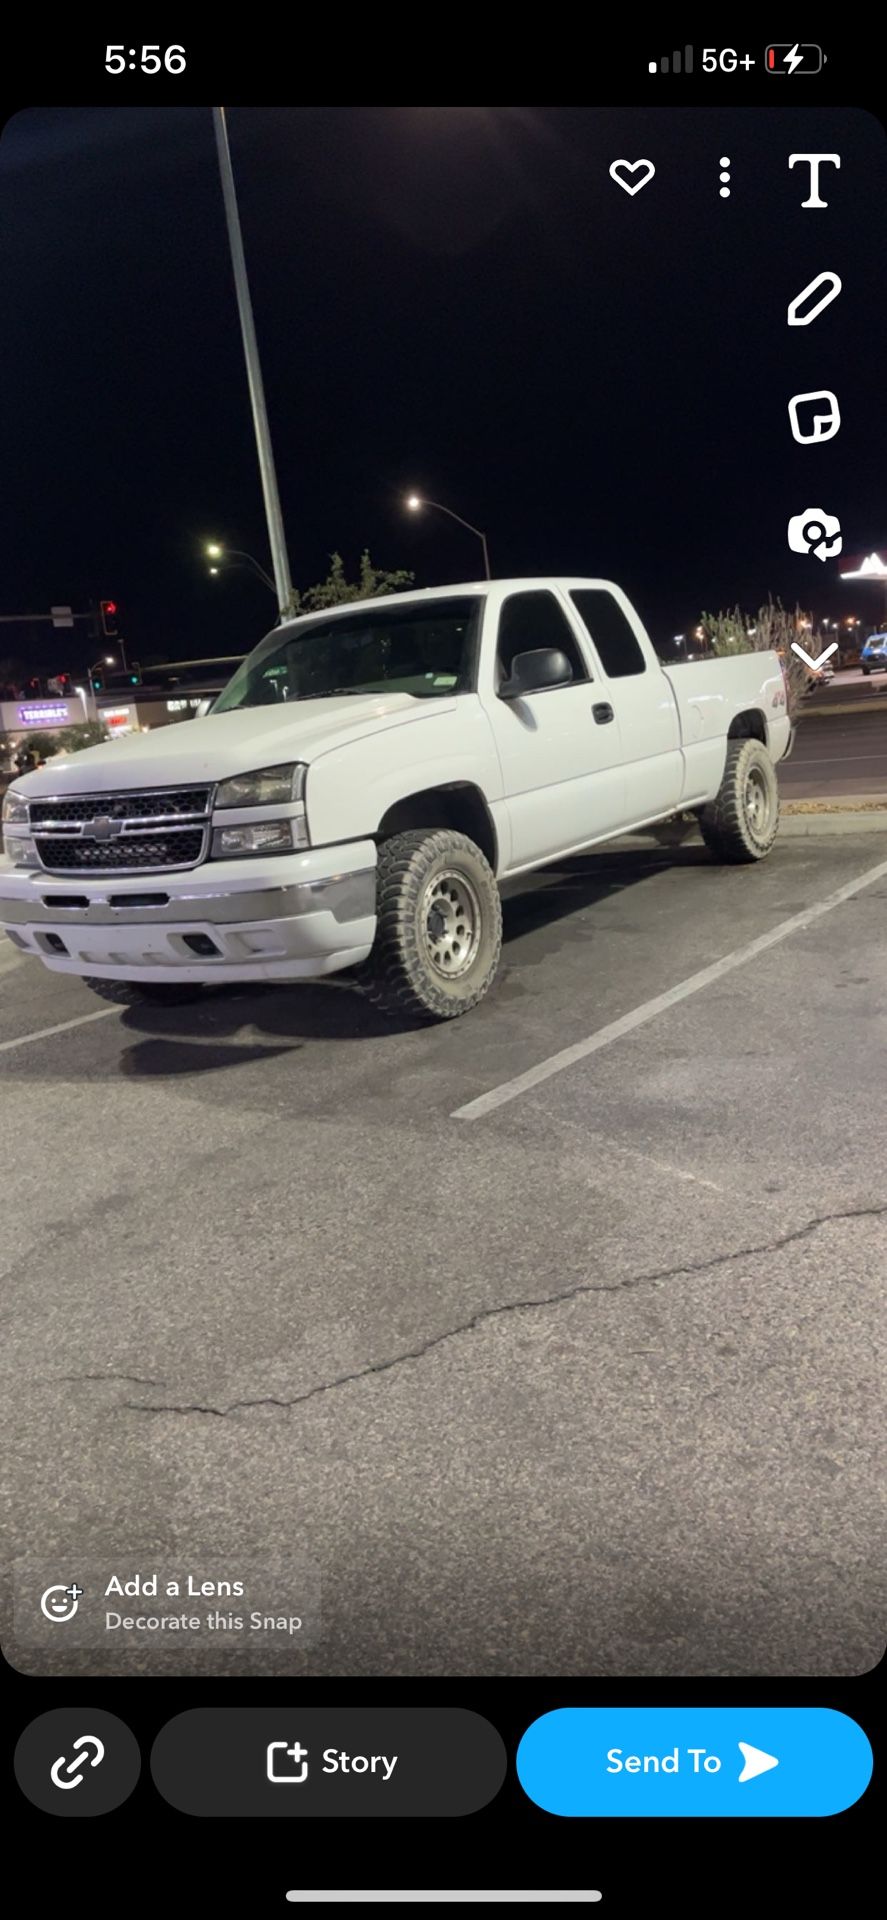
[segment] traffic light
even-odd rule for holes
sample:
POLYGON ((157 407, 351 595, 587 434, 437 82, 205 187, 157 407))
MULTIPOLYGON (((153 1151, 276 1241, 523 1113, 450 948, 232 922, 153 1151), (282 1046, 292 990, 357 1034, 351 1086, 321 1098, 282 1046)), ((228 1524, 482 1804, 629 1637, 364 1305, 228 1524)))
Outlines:
POLYGON ((92 690, 97 693, 105 691, 105 678, 103 669, 100 667, 94 669, 91 675, 91 682, 92 690))
POLYGON ((100 615, 102 632, 105 638, 116 638, 118 634, 117 618, 118 610, 117 603, 112 600, 100 600, 100 615))

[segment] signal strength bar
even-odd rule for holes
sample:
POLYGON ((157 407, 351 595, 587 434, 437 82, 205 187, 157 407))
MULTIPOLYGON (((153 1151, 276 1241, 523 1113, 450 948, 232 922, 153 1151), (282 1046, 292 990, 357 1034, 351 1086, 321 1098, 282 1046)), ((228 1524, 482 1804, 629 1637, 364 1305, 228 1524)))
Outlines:
POLYGON ((692 74, 694 62, 693 58, 694 52, 692 45, 684 47, 683 54, 679 49, 670 56, 666 55, 661 57, 658 61, 653 60, 648 63, 648 71, 652 74, 659 72, 666 74, 670 72, 692 74))

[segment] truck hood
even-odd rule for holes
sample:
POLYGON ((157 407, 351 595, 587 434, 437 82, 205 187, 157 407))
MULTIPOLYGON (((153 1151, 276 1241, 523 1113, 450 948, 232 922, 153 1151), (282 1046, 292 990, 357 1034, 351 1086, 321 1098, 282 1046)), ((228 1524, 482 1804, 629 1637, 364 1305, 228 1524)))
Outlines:
POLYGON ((369 694, 337 696, 279 706, 241 709, 168 725, 56 759, 40 770, 11 783, 31 798, 145 787, 213 782, 261 768, 291 762, 309 762, 342 743, 455 709, 455 700, 436 697, 423 700, 401 691, 383 695, 369 694))

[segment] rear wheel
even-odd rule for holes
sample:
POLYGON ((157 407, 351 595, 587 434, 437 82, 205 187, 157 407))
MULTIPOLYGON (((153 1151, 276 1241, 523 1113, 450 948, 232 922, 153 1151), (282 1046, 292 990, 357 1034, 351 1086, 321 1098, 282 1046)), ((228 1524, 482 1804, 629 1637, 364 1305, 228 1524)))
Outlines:
POLYGON ((864 665, 861 670, 864 677, 868 677, 872 670, 869 666, 864 665))
POLYGON ((699 812, 699 824, 705 844, 721 860, 732 863, 753 862, 766 856, 776 838, 779 820, 779 794, 775 768, 765 746, 754 738, 728 741, 726 763, 722 782, 716 798, 699 812))
POLYGON ((464 834, 448 830, 413 829, 394 836, 379 847, 377 877, 377 930, 374 948, 359 978, 366 996, 390 1014, 407 1014, 430 1020, 448 1020, 474 1008, 489 990, 498 968, 502 933, 501 901, 494 874, 479 847, 464 834))
POLYGON ((98 997, 113 1003, 125 1005, 151 1004, 165 1006, 187 1004, 198 999, 204 990, 202 983, 187 982, 177 983, 144 983, 129 981, 116 981, 84 976, 84 982, 98 997))

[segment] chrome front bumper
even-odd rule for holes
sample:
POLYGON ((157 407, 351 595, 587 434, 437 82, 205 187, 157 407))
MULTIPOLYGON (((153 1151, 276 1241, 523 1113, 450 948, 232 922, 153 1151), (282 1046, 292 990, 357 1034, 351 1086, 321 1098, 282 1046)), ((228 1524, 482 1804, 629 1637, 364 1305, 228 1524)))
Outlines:
POLYGON ((208 863, 187 873, 89 877, 79 873, 63 878, 0 866, 0 924, 14 945, 56 971, 134 981, 289 979, 317 977, 365 960, 375 937, 375 843, 368 841, 266 859, 208 863))

